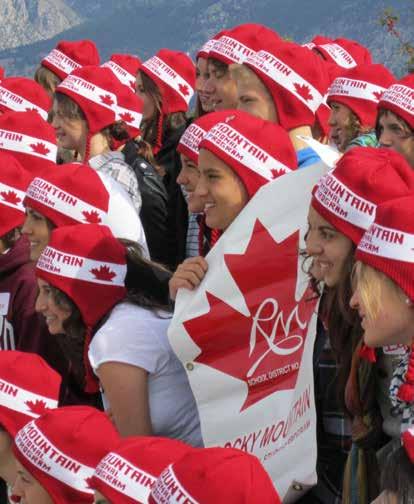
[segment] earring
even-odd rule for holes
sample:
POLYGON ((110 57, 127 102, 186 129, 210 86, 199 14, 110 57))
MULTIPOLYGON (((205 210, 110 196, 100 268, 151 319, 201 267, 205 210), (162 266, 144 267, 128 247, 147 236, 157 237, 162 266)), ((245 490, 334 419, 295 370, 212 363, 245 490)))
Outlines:
POLYGON ((412 301, 411 299, 407 297, 405 300, 405 302, 408 306, 412 305, 412 301))

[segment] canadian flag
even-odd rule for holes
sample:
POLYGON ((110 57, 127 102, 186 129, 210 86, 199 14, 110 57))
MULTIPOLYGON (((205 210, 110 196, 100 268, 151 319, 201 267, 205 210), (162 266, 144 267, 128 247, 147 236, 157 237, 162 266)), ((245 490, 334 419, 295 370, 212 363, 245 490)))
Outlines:
POLYGON ((262 462, 284 502, 294 502, 316 482, 316 419, 313 384, 313 351, 318 301, 309 288, 309 279, 302 269, 302 259, 300 255, 307 226, 307 215, 313 187, 329 167, 320 163, 304 169, 289 173, 263 186, 226 231, 207 257, 208 271, 202 283, 195 292, 180 290, 169 334, 171 344, 186 370, 198 407, 205 446, 216 445, 243 449, 257 456, 262 462))

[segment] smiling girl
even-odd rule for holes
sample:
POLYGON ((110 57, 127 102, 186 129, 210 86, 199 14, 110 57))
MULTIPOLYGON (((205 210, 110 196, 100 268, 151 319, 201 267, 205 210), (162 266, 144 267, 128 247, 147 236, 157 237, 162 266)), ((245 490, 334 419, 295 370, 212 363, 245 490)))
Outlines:
MULTIPOLYGON (((259 189, 268 182, 297 168, 297 160, 295 151, 287 133, 283 128, 242 111, 228 111, 228 117, 214 125, 205 135, 199 144, 198 168, 200 174, 194 193, 194 199, 203 204, 206 226, 223 232, 228 228, 259 189), (262 158, 268 161, 263 161, 250 155, 249 148, 255 149, 264 154, 262 158), (244 138, 244 142, 236 142, 236 138, 244 138)), ((170 281, 170 296, 174 300, 178 289, 182 287, 192 290, 198 286, 207 271, 207 263, 203 257, 188 258, 177 269, 170 281)))
MULTIPOLYGON (((321 428, 318 447, 319 453, 319 483, 316 491, 322 491, 323 486, 336 488, 337 497, 341 497, 342 476, 351 440, 351 424, 348 418, 352 418, 353 445, 348 463, 347 482, 344 491, 344 499, 348 498, 348 490, 351 481, 358 481, 368 501, 376 495, 377 489, 373 478, 367 480, 357 475, 366 468, 375 467, 375 449, 379 448, 378 439, 381 434, 381 420, 376 399, 374 367, 359 357, 362 330, 354 313, 347 308, 351 294, 351 274, 354 263, 354 251, 364 231, 372 222, 377 204, 409 192, 413 189, 414 178, 408 165, 398 154, 384 149, 355 148, 341 158, 335 169, 323 177, 315 189, 308 216, 307 252, 313 259, 327 288, 328 317, 324 322, 328 332, 324 346, 324 352, 316 370, 318 414, 321 428)), ((325 337, 320 333, 318 339, 325 337)))

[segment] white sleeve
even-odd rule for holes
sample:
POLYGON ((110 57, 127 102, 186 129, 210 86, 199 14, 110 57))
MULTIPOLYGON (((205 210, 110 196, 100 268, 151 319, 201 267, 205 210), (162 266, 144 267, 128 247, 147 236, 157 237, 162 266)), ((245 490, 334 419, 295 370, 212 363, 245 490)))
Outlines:
POLYGON ((101 364, 108 362, 116 362, 128 364, 139 367, 150 373, 154 373, 162 367, 168 359, 165 351, 156 332, 157 325, 151 324, 151 318, 142 316, 143 311, 131 305, 118 305, 113 310, 107 321, 95 334, 90 345, 88 354, 91 365, 95 372, 101 364))

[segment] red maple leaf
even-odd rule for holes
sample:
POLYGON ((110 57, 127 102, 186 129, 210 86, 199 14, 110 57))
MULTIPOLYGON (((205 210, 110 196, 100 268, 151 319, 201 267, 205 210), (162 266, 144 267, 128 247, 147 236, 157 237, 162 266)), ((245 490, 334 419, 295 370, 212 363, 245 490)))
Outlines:
POLYGON ((316 304, 316 300, 309 300, 310 294, 307 289, 299 301, 294 300, 297 280, 299 232, 295 232, 281 243, 277 243, 258 219, 248 246, 244 254, 225 254, 225 262, 245 299, 250 315, 245 316, 209 292, 206 293, 210 309, 207 313, 183 323, 188 333, 201 350, 200 354, 195 360, 243 381, 247 384, 248 393, 241 410, 245 409, 276 391, 294 389, 301 362, 307 331, 307 326, 316 304))
POLYGON ((129 123, 133 122, 134 120, 133 116, 128 112, 125 112, 119 115, 119 116, 124 122, 129 123))
POLYGON ((188 86, 184 84, 178 84, 179 89, 181 93, 185 96, 188 96, 190 93, 188 86))
POLYGON ((34 152, 39 153, 37 154, 47 155, 50 151, 46 146, 45 144, 41 142, 37 142, 36 144, 30 144, 30 146, 34 152))
POLYGON ((98 224, 102 222, 102 221, 97 211, 83 211, 82 214, 84 217, 86 222, 89 223, 94 224, 98 224))
POLYGON ((114 102, 112 98, 109 94, 105 94, 107 95, 100 95, 100 98, 103 103, 110 106, 114 104, 114 102))
POLYGON ((38 109, 33 107, 32 108, 28 107, 27 106, 25 110, 29 112, 31 111, 38 112, 38 109))
POLYGON ((93 479, 90 477, 86 478, 85 479, 86 487, 89 489, 93 489, 94 487, 93 483, 93 479))
POLYGON ((46 403, 42 400, 36 400, 35 402, 31 401, 26 401, 25 403, 28 407, 29 410, 33 413, 39 416, 40 416, 51 410, 46 406, 46 403))
POLYGON ((282 168, 278 168, 280 169, 271 169, 272 178, 275 179, 285 174, 286 174, 286 170, 282 168))
POLYGON ((15 192, 11 190, 7 191, 6 193, 6 191, 0 192, 0 194, 4 201, 5 201, 11 204, 16 205, 21 202, 21 198, 19 198, 15 192))
POLYGON ((375 97, 377 101, 381 101, 380 100, 383 94, 383 92, 379 91, 375 92, 373 92, 373 94, 375 97))
POLYGON ((294 83, 294 86, 297 93, 303 98, 307 101, 309 101, 313 99, 313 97, 310 91, 310 89, 307 85, 303 84, 294 83))
POLYGON ((89 271, 94 275, 96 279, 108 281, 112 281, 112 279, 116 276, 115 272, 111 271, 109 267, 101 265, 99 268, 94 268, 89 271))
POLYGON ((132 80, 129 81, 130 86, 135 93, 136 87, 136 82, 132 80))

